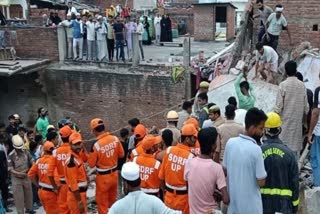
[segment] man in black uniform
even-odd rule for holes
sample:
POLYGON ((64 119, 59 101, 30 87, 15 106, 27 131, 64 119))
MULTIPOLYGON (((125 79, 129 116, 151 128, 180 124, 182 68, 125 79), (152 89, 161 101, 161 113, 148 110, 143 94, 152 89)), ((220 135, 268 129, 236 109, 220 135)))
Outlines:
POLYGON ((267 139, 262 146, 262 149, 265 167, 267 174, 266 184, 261 190, 263 205, 263 214, 273 214, 277 212, 284 214, 297 213, 299 202, 299 178, 298 165, 295 157, 293 151, 283 144, 278 135, 281 133, 281 126, 282 122, 280 116, 276 113, 272 112, 267 114, 268 118, 265 124, 265 135, 267 139))

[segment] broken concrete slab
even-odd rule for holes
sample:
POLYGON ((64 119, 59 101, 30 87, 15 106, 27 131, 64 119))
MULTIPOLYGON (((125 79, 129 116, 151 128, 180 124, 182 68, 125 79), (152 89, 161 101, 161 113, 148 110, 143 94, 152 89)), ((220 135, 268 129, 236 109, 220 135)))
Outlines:
MULTIPOLYGON (((234 84, 236 76, 228 74, 229 75, 221 75, 216 77, 210 84, 208 95, 209 101, 217 104, 220 108, 223 115, 225 111, 225 107, 228 103, 227 104, 227 99, 231 96, 237 97, 235 91, 234 84)), ((267 112, 272 111, 276 101, 276 97, 278 90, 278 86, 266 82, 261 80, 252 81, 251 82, 249 78, 249 83, 252 84, 256 98, 255 106, 267 112)))

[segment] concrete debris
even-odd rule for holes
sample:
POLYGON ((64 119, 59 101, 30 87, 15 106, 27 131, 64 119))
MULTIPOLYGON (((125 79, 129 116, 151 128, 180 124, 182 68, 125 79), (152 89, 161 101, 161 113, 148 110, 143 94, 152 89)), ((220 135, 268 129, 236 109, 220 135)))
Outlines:
POLYGON ((309 188, 305 190, 305 201, 307 209, 307 213, 310 214, 318 214, 320 209, 320 202, 319 204, 320 198, 320 187, 315 187, 317 188, 309 189, 309 188))

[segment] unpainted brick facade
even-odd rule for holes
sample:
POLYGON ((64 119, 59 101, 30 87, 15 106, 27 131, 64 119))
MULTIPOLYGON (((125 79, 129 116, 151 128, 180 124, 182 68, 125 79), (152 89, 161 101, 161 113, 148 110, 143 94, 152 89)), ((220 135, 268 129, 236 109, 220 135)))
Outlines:
MULTIPOLYGON (((195 5, 194 6, 194 39, 197 41, 211 41, 215 40, 216 26, 215 20, 216 14, 216 5, 212 4, 197 4, 195 5)), ((219 4, 219 7, 227 7, 227 18, 226 16, 227 24, 227 28, 226 39, 228 40, 232 40, 235 36, 235 8, 229 4, 219 4)))
MULTIPOLYGON (((272 0, 268 0, 264 3, 274 8, 278 4, 282 4, 284 7, 284 11, 283 13, 287 20, 289 24, 289 28, 294 45, 297 45, 304 41, 309 41, 315 47, 320 47, 320 4, 319 0, 294 0, 286 1, 272 0), (316 26, 318 26, 318 30, 316 32, 315 30, 316 26)), ((281 49, 290 49, 289 42, 287 32, 283 31, 280 38, 279 47, 281 49)))
POLYGON ((84 69, 87 71, 63 70, 49 70, 36 73, 14 75, 8 78, 0 77, 0 102, 1 110, 0 121, 7 122, 8 115, 18 113, 21 115, 22 119, 29 127, 33 127, 37 117, 37 109, 41 106, 48 108, 49 112, 50 123, 57 125, 57 120, 70 115, 79 126, 86 138, 90 137, 89 123, 91 119, 98 117, 104 120, 109 130, 113 131, 126 126, 129 119, 136 117, 141 119, 150 117, 151 118, 143 121, 147 126, 156 125, 160 127, 165 127, 165 116, 166 112, 158 113, 168 108, 176 105, 184 101, 184 83, 173 84, 169 75, 155 75, 152 68, 148 71, 143 71, 144 68, 139 68, 139 71, 129 73, 127 67, 119 68, 118 65, 111 65, 104 71, 99 71, 92 69, 84 69), (115 70, 121 70, 117 73, 114 73, 115 70))
POLYGON ((35 27, 27 27, 25 28, 8 28, 9 31, 16 31, 16 39, 12 38, 13 43, 12 45, 16 48, 17 56, 23 58, 38 58, 45 59, 58 60, 59 56, 58 49, 57 28, 35 27))

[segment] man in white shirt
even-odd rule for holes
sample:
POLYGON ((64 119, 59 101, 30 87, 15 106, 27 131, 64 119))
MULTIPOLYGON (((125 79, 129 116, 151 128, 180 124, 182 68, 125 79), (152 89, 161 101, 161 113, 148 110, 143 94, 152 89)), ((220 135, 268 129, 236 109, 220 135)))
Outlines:
POLYGON ((279 59, 277 52, 272 48, 268 46, 263 46, 262 43, 257 43, 256 46, 256 62, 255 69, 256 71, 255 78, 257 78, 259 73, 262 75, 263 79, 267 80, 268 78, 267 74, 268 75, 270 76, 269 82, 275 84, 275 74, 278 73, 278 57, 279 59), (268 74, 264 73, 266 68, 268 74))
POLYGON ((151 214, 182 214, 182 211, 175 211, 165 206, 165 205, 160 199, 155 196, 149 195, 141 191, 140 186, 141 181, 140 176, 140 172, 139 167, 136 163, 132 162, 128 162, 123 165, 121 172, 121 176, 124 181, 124 189, 126 196, 120 200, 117 201, 109 210, 108 214, 124 214, 122 213, 131 214, 142 214, 146 213, 151 214))
POLYGON ((275 13, 273 13, 269 16, 266 24, 267 26, 267 36, 266 40, 267 40, 265 44, 266 44, 271 47, 275 50, 277 50, 279 37, 283 29, 287 31, 289 39, 290 45, 292 45, 292 42, 290 32, 288 28, 288 24, 286 19, 282 14, 282 13, 284 9, 282 6, 283 5, 277 5, 275 11, 275 13))
POLYGON ((161 28, 161 24, 160 23, 162 18, 160 17, 159 12, 154 19, 154 24, 155 34, 156 44, 159 45, 160 43, 161 28))
POLYGON ((97 19, 98 21, 95 26, 95 28, 97 35, 97 46, 98 50, 97 51, 98 55, 97 57, 99 61, 102 61, 106 56, 106 37, 107 31, 106 26, 103 22, 103 17, 99 15, 97 19))
POLYGON ((141 54, 142 60, 143 62, 144 60, 144 53, 143 49, 142 36, 144 32, 144 27, 142 23, 141 23, 139 19, 137 19, 136 22, 137 26, 137 30, 136 31, 139 35, 139 46, 141 54))
POLYGON ((92 61, 95 56, 95 24, 93 21, 93 17, 91 15, 86 23, 87 27, 87 40, 88 56, 88 60, 91 61, 92 61))
POLYGON ((75 7, 73 5, 72 0, 68 0, 68 5, 67 14, 70 13, 72 18, 73 21, 76 17, 77 11, 75 7))
POLYGON ((71 17, 71 13, 68 13, 67 15, 67 19, 61 22, 59 25, 65 27, 66 32, 67 36, 67 44, 68 42, 67 51, 68 51, 67 54, 67 58, 70 59, 72 58, 72 52, 73 36, 73 29, 68 26, 70 26, 72 22, 71 17))

